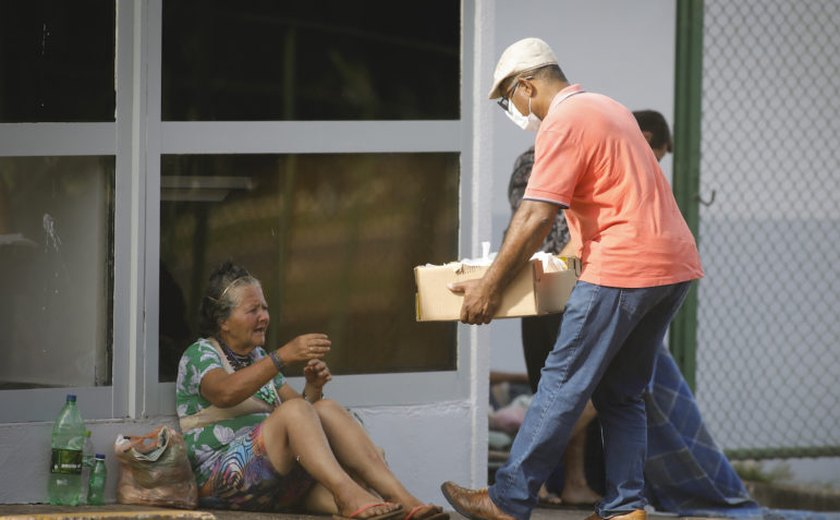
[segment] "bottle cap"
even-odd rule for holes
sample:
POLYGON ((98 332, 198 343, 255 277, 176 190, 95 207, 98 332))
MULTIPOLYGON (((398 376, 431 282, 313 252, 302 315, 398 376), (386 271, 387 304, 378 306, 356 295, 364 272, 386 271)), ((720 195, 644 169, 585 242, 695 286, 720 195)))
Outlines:
POLYGON ((75 402, 76 400, 76 395, 72 394, 67 394, 66 399, 67 402, 75 402))
POLYGON ((105 455, 100 453, 96 453, 95 455, 95 459, 99 459, 103 460, 105 459, 105 455))

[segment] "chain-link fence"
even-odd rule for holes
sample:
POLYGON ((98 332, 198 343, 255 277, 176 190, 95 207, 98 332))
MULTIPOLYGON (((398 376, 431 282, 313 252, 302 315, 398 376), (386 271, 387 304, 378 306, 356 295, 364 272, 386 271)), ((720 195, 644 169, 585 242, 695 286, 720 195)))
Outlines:
POLYGON ((706 276, 699 286, 697 369, 697 398, 716 440, 734 458, 767 458, 813 456, 840 456, 840 251, 840 0, 705 0, 704 22, 700 242, 706 276))

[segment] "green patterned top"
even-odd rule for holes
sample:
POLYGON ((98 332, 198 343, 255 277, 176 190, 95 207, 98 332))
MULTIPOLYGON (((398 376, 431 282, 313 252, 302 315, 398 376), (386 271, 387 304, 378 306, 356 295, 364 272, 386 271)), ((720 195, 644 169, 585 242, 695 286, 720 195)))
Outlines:
MULTIPOLYGON (((193 471, 200 487, 209 476, 216 455, 222 453, 225 447, 236 438, 247 434, 258 424, 268 417, 268 413, 257 413, 224 420, 204 427, 182 432, 193 471)), ((192 415, 210 406, 210 402, 200 395, 199 389, 202 378, 210 371, 217 368, 225 369, 218 353, 207 339, 201 338, 186 349, 180 360, 176 385, 176 408, 179 418, 192 415)), ((275 392, 270 388, 271 380, 257 392, 254 397, 275 405, 275 392)), ((249 354, 253 363, 268 355, 264 349, 257 347, 249 354)), ((279 372, 272 381, 277 390, 285 383, 285 377, 279 372)))

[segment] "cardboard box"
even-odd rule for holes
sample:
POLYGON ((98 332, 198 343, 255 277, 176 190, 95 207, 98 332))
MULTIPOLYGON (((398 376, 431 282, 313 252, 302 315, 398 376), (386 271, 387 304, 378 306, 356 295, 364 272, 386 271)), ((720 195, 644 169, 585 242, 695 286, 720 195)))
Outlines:
MULTIPOLYGON (((562 262, 552 261, 546 262, 538 258, 533 258, 528 265, 521 270, 503 293, 500 307, 494 318, 507 318, 548 314, 562 312, 580 273, 580 259, 573 257, 552 257, 562 262)), ((443 265, 431 265, 414 267, 417 290, 416 297, 416 321, 446 321, 459 320, 463 295, 452 293, 447 287, 449 283, 481 278, 490 265, 475 265, 463 262, 453 262, 443 265)))

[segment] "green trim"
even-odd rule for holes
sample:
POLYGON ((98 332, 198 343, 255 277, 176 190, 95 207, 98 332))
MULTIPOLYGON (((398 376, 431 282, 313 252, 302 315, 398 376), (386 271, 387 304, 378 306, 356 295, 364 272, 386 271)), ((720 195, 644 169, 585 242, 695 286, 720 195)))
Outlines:
POLYGON ((840 456, 840 446, 823 446, 819 447, 809 446, 803 446, 797 447, 756 448, 752 449, 748 448, 740 449, 725 450, 726 456, 733 460, 760 459, 797 458, 834 457, 840 456))
MULTIPOLYGON (((703 0, 677 0, 674 129, 673 190, 678 204, 689 227, 699 242, 699 196, 701 125, 702 66, 703 48, 703 0)), ((669 335, 670 350, 690 387, 695 390, 697 332, 697 287, 695 283, 689 292, 681 310, 672 323, 669 335)))

